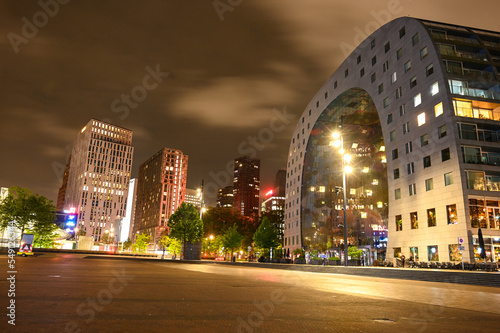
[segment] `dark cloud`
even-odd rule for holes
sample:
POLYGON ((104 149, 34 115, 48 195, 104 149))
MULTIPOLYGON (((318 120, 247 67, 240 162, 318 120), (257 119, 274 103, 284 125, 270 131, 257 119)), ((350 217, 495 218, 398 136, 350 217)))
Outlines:
MULTIPOLYGON (((59 7, 59 12, 15 53, 7 37, 9 31, 21 35, 22 17, 32 20, 34 14, 41 10, 37 2, 0 2, 2 12, 0 50, 2 55, 0 89, 0 140, 2 159, 0 170, 0 186, 22 185, 55 200, 60 181, 59 176, 76 133, 91 118, 106 119, 116 124, 133 130, 135 151, 133 173, 137 173, 138 165, 164 146, 181 149, 190 156, 188 187, 198 186, 202 178, 210 182, 209 173, 224 170, 227 163, 239 155, 251 136, 258 136, 276 115, 272 111, 285 109, 296 116, 283 130, 273 134, 273 139, 258 150, 258 156, 262 159, 263 186, 271 182, 277 169, 285 166, 289 139, 300 114, 309 100, 345 57, 339 46, 341 42, 353 43, 357 27, 363 28, 376 14, 387 9, 390 2, 356 1, 244 1, 231 12, 224 12, 224 21, 220 21, 211 1, 74 1, 59 7), (114 100, 142 85, 149 67, 154 69, 157 65, 169 75, 126 115, 111 107, 114 100)), ((400 0, 401 14, 390 18, 406 15, 500 31, 497 15, 499 7, 496 1, 485 1, 470 9, 470 2, 450 1, 420 1, 400 0)))

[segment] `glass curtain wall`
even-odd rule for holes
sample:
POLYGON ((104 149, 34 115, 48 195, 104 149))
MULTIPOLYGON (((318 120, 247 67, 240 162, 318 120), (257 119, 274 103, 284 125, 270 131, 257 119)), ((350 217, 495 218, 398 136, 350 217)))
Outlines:
POLYGON ((371 245, 379 248, 382 241, 379 233, 373 231, 387 230, 388 202, 386 152, 378 113, 369 95, 363 90, 350 89, 338 97, 325 109, 313 126, 307 148, 303 170, 301 219, 304 250, 335 253, 343 248, 343 227, 342 156, 338 148, 333 145, 332 132, 339 131, 343 139, 344 152, 351 155, 352 173, 347 175, 347 220, 348 244, 358 246, 371 245), (343 116, 343 128, 341 128, 341 116, 343 116))

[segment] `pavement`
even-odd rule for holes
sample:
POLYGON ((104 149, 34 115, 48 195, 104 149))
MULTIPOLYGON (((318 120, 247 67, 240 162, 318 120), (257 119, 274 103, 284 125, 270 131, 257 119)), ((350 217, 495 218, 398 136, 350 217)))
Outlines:
MULTIPOLYGON (((92 260, 92 256, 80 254, 50 254, 37 257, 16 258, 15 297, 8 297, 8 290, 13 286, 5 279, 0 280, 0 307, 2 311, 0 332, 285 332, 498 332, 500 323, 500 288, 454 283, 421 281, 285 269, 272 269, 249 265, 181 263, 174 261, 145 259, 119 260, 108 258, 92 260), (15 300, 15 326, 9 325, 5 312, 11 298, 15 300)), ((8 256, 0 255, 0 262, 7 262, 8 256)))

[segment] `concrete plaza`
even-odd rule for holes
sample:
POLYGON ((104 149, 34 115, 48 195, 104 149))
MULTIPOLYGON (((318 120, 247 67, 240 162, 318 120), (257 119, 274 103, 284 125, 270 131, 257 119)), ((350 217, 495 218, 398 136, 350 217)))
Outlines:
MULTIPOLYGON (((380 278, 339 274, 305 272, 291 269, 283 270, 237 265, 195 264, 145 259, 122 260, 84 255, 47 253, 33 258, 16 258, 17 273, 15 286, 16 326, 8 325, 5 310, 8 305, 8 283, 4 278, 1 284, 0 299, 3 316, 0 326, 1 332, 409 332, 454 332, 458 331, 495 332, 500 331, 500 288, 459 284, 380 278)), ((7 256, 1 254, 0 260, 7 263, 7 256)))

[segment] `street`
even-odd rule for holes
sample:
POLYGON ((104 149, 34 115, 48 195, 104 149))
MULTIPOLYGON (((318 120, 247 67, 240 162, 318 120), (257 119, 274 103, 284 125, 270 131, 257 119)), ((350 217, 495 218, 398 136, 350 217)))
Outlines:
MULTIPOLYGON (((15 284, 15 326, 9 325, 5 312, 8 302, 9 282, 3 278, 0 301, 3 313, 0 331, 5 332, 455 332, 459 331, 498 332, 500 323, 500 288, 443 283, 376 278, 225 265, 195 264, 143 259, 131 260, 114 260, 110 258, 89 259, 90 255, 56 254, 48 253, 34 258, 16 257, 17 272, 15 284)), ((0 260, 7 263, 7 255, 0 255, 0 260)))

